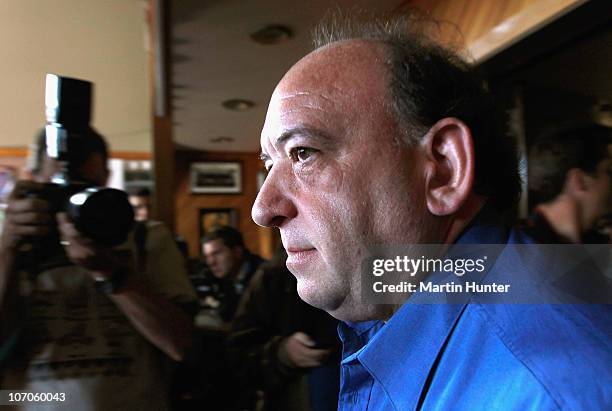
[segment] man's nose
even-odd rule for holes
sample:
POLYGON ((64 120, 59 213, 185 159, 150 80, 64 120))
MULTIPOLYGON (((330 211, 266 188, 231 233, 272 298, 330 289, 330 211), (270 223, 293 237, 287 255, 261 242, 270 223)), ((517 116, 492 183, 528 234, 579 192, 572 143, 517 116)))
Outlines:
POLYGON ((261 226, 270 227, 279 227, 288 219, 294 218, 297 214, 297 210, 293 202, 289 197, 288 192, 284 191, 281 187, 288 187, 288 184, 281 184, 282 182, 279 174, 273 169, 267 177, 257 196, 252 209, 252 218, 255 223, 261 226))

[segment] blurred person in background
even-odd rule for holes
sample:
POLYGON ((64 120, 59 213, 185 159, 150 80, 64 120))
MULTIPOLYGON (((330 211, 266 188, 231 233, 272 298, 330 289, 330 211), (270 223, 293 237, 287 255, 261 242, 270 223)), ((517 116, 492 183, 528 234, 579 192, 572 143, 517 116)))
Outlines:
MULTIPOLYGON (((188 253, 188 245, 182 236, 174 236, 174 245, 170 243, 171 233, 162 222, 151 219, 152 196, 151 192, 147 187, 136 189, 130 192, 128 197, 134 211, 134 218, 136 222, 134 229, 134 240, 136 248, 136 258, 138 267, 143 271, 149 266, 153 267, 161 265, 162 270, 173 267, 177 270, 176 275, 184 275, 188 277, 189 262, 188 253), (178 268, 182 263, 183 269, 178 268), (174 252, 178 250, 179 254, 174 252)), ((191 312, 197 309, 197 303, 194 302, 191 312)))
MULTIPOLYGON (((168 233, 162 230, 150 236, 159 238, 158 245, 150 253, 146 269, 139 269, 134 262, 133 238, 117 249, 103 246, 83 237, 63 212, 56 215, 49 212, 49 202, 40 197, 20 197, 21 189, 38 190, 41 183, 48 182, 59 168, 58 162, 47 155, 44 130, 36 138, 32 153, 31 172, 35 181, 19 181, 8 202, 0 242, 0 309, 1 387, 7 390, 63 393, 66 401, 49 403, 80 410, 163 409, 168 407, 168 359, 180 362, 191 343, 192 321, 186 307, 192 305, 195 297, 181 264, 175 264, 174 256, 178 254, 168 233), (36 259, 37 242, 54 237, 54 232, 63 240, 45 260, 36 259)), ((90 128, 87 134, 72 142, 69 161, 79 180, 104 187, 108 176, 107 162, 108 150, 103 137, 90 128)), ((21 403, 18 408, 36 408, 37 403, 21 403)))
POLYGON ((151 209, 151 192, 147 187, 141 188, 129 193, 129 200, 134 210, 135 220, 139 222, 142 221, 146 221, 150 219, 151 209))
POLYGON ((195 320, 194 347, 182 373, 181 380, 182 392, 179 396, 183 399, 180 407, 191 409, 209 408, 216 410, 234 410, 235 400, 240 397, 236 390, 236 385, 232 371, 228 364, 226 345, 227 334, 238 304, 255 272, 264 260, 247 249, 241 232, 233 227, 225 226, 215 226, 202 239, 202 252, 206 264, 200 267, 190 278, 197 292, 200 308, 195 320))
POLYGON ((285 266, 287 256, 285 249, 278 250, 271 261, 262 265, 251 282, 241 302, 233 322, 229 338, 229 346, 233 367, 238 377, 240 392, 244 394, 243 401, 253 407, 255 390, 263 391, 263 410, 329 411, 338 409, 340 342, 337 335, 338 321, 323 311, 306 304, 298 296, 296 279, 285 266))
POLYGON ((612 129, 596 124, 566 126, 550 132, 537 139, 530 149, 528 161, 528 172, 529 198, 535 206, 530 219, 528 230, 536 238, 545 243, 611 243, 610 229, 612 225, 612 129))
POLYGON ((256 270, 264 260, 260 257, 250 252, 245 246, 242 234, 237 229, 227 226, 221 226, 213 229, 202 238, 202 250, 208 270, 210 291, 206 299, 208 305, 216 311, 223 322, 231 321, 241 298, 256 270))
POLYGON ((612 301, 612 265, 610 259, 610 247, 596 245, 612 243, 612 129, 596 124, 575 124, 553 129, 536 140, 529 151, 528 168, 529 198, 535 205, 524 229, 531 237, 544 244, 587 244, 581 264, 568 268, 567 273, 555 280, 555 284, 583 302, 608 304, 612 301))

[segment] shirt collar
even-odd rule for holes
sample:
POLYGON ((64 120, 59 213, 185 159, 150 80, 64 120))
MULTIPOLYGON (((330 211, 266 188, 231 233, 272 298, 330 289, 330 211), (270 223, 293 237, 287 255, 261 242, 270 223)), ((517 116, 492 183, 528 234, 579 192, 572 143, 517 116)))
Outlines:
POLYGON ((384 321, 369 321, 365 322, 338 322, 338 333, 342 344, 343 350, 342 354, 343 364, 352 361, 356 358, 356 353, 360 351, 384 325, 384 321))
POLYGON ((406 303, 357 355, 357 358, 373 377, 382 385, 396 409, 405 410, 415 408, 418 403, 430 372, 434 366, 439 353, 443 348, 457 320, 463 311, 465 304, 418 304, 406 303))
MULTIPOLYGON (((437 304, 422 304, 418 293, 412 296, 391 318, 386 324, 380 321, 346 324, 339 326, 339 332, 345 348, 343 355, 343 363, 357 359, 384 389, 396 409, 414 409, 419 402, 423 388, 440 352, 444 347, 468 301, 467 297, 450 303, 443 301, 437 304)), ((481 213, 477 219, 465 229, 456 244, 498 244, 507 242, 508 232, 498 226, 488 223, 487 213, 481 213)), ((448 280, 445 275, 427 278, 435 282, 442 282, 448 280)))

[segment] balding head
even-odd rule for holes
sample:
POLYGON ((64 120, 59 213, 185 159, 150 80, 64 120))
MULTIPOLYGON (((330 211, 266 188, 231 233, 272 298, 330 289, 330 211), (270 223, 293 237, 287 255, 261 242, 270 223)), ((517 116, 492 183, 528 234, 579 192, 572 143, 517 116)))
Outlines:
MULTIPOLYGON (((410 73, 410 77, 425 84, 399 84, 402 80, 398 74, 398 54, 391 43, 379 38, 337 40, 309 54, 293 66, 283 78, 273 93, 261 136, 262 156, 269 173, 253 207, 253 218, 258 225, 279 227, 283 243, 288 253, 287 266, 298 279, 298 292, 305 301, 328 312, 339 319, 357 321, 383 317, 387 314, 378 306, 364 304, 361 298, 360 268, 364 258, 370 255, 372 246, 451 242, 481 207, 483 200, 474 193, 475 150, 470 129, 460 118, 440 116, 430 124, 415 119, 430 119, 440 114, 431 106, 458 90, 445 90, 438 96, 431 96, 431 73, 421 72, 410 73)), ((439 55, 431 57, 429 64, 440 73, 449 74, 461 79, 461 68, 448 68, 439 55)), ((408 45, 400 51, 423 50, 421 46, 408 45)), ((442 104, 451 104, 459 113, 455 99, 442 104)), ((441 79, 441 84, 446 85, 449 79, 441 79)))
POLYGON ((384 48, 378 43, 366 41, 349 41, 335 44, 311 53, 296 64, 283 78, 273 93, 261 138, 262 152, 269 174, 253 208, 253 218, 260 225, 279 227, 284 245, 288 252, 287 266, 298 278, 298 291, 304 300, 343 319, 369 317, 377 314, 357 311, 359 297, 358 270, 370 244, 423 240, 425 226, 433 228, 436 224, 430 216, 426 216, 417 163, 407 146, 397 144, 397 125, 390 106, 384 48))

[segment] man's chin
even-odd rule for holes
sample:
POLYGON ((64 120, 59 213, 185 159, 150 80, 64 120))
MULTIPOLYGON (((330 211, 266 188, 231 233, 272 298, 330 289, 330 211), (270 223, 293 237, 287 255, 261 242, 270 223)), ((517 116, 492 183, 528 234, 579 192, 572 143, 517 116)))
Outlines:
POLYGON ((299 297, 308 304, 316 308, 323 310, 333 317, 341 321, 354 322, 360 322, 374 320, 386 320, 391 317, 394 311, 393 307, 389 305, 377 305, 357 303, 350 296, 348 289, 343 293, 333 293, 333 289, 329 286, 325 287, 316 287, 316 285, 305 283, 298 279, 298 284, 297 289, 299 297))
POLYGON ((314 307, 328 312, 336 310, 344 299, 345 298, 339 298, 335 296, 331 287, 318 285, 316 281, 309 281, 309 279, 301 278, 296 275, 297 281, 297 291, 300 298, 308 304, 314 307))
POLYGON ((348 292, 342 293, 333 293, 334 290, 329 286, 318 287, 314 284, 303 283, 299 279, 297 288, 298 294, 303 301, 312 306, 326 312, 333 317, 342 321, 364 321, 357 314, 354 309, 350 310, 350 304, 347 304, 348 292))

